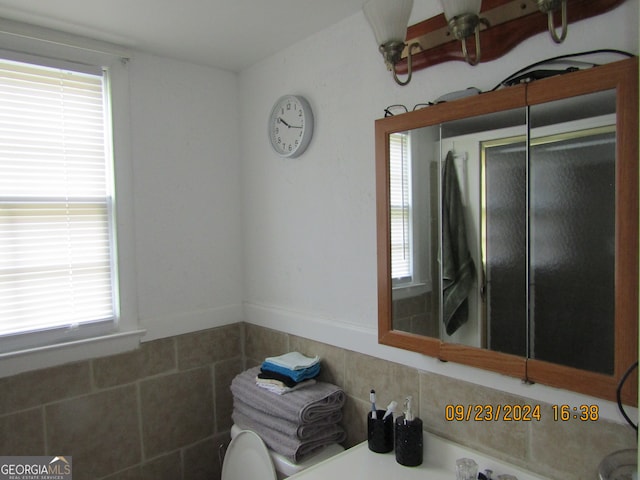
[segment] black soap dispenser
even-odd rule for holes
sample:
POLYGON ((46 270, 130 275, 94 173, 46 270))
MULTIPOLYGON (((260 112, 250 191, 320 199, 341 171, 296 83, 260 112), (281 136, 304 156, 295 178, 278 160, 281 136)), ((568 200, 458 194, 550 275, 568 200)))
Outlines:
POLYGON ((423 424, 421 419, 413 416, 412 405, 412 397, 408 396, 405 400, 405 409, 403 415, 398 417, 395 422, 395 451, 396 461, 400 464, 406 466, 417 466, 422 464, 423 460, 423 424))

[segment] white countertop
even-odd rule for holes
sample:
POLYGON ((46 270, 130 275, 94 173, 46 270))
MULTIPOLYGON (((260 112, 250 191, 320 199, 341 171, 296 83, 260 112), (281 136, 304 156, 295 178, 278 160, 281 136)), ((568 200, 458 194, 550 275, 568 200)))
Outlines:
POLYGON ((321 480, 334 479, 363 480, 386 480, 397 479, 410 480, 414 479, 427 480, 450 480, 455 479, 455 460, 464 457, 471 458, 478 463, 480 472, 488 469, 492 469, 495 480, 499 474, 511 474, 517 476, 518 480, 545 480, 544 477, 534 475, 508 463, 493 458, 436 436, 425 432, 423 441, 424 447, 423 464, 416 467, 407 467, 396 463, 394 451, 384 454, 380 454, 370 451, 366 441, 354 447, 309 468, 288 478, 299 480, 321 480))

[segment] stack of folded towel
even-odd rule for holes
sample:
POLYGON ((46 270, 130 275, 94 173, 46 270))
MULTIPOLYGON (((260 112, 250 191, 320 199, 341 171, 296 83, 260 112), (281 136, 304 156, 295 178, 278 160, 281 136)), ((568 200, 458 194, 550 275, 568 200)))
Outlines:
POLYGON ((318 376, 320 372, 320 360, 318 356, 312 358, 304 356, 298 352, 291 352, 280 356, 266 358, 262 364, 256 382, 258 386, 279 394, 284 394, 292 391, 315 383, 314 378, 318 376))
MULTIPOLYGON (((259 383, 259 375, 270 371, 272 365, 278 366, 279 358, 273 364, 273 358, 265 360, 262 367, 254 367, 236 376, 231 383, 234 404, 232 419, 238 427, 255 431, 270 449, 297 463, 309 455, 330 444, 343 442, 346 437, 345 431, 339 424, 342 418, 342 408, 347 397, 342 389, 329 383, 317 381, 308 375, 318 374, 320 364, 319 359, 306 359, 301 367, 291 371, 306 370, 298 378, 303 378, 285 394, 274 392, 259 383), (306 365, 311 360, 312 365, 306 365), (300 387, 304 383, 304 388, 300 387)), ((294 356, 288 356, 283 362, 290 362, 294 356)), ((283 368, 290 369, 291 364, 283 368)), ((287 376, 281 372, 275 372, 287 376)))

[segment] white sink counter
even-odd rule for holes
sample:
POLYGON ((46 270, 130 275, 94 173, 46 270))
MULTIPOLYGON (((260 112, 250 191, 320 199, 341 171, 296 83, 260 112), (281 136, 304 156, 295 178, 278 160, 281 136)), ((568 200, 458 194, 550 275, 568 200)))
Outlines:
POLYGON ((434 435, 424 432, 424 447, 423 464, 416 467, 406 467, 397 463, 394 451, 384 454, 380 454, 370 451, 366 441, 354 447, 309 468, 288 478, 298 480, 325 480, 330 479, 369 480, 388 480, 395 479, 410 480, 414 479, 427 480, 455 480, 455 461, 459 458, 466 457, 475 460, 478 464, 480 473, 487 469, 492 469, 494 480, 501 474, 509 474, 514 475, 520 480, 547 480, 543 477, 534 475, 520 468, 443 439, 434 435))

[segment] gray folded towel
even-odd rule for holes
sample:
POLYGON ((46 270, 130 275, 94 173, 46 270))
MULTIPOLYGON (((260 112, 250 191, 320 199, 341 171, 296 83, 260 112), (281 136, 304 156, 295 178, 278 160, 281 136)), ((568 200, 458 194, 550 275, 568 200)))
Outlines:
POLYGON ((298 424, 313 423, 342 408, 346 399, 344 391, 335 385, 325 382, 317 382, 313 385, 283 395, 279 395, 257 386, 255 379, 261 367, 254 367, 238 375, 232 380, 231 389, 233 396, 248 405, 266 414, 298 424))
POLYGON ((252 430, 260 436, 268 448, 276 452, 295 463, 299 463, 307 457, 322 448, 335 443, 342 443, 346 438, 346 434, 344 430, 341 426, 335 424, 331 425, 326 425, 322 430, 317 432, 313 437, 307 440, 301 440, 265 426, 259 422, 245 416, 234 410, 232 417, 235 424, 240 428, 252 430))
POLYGON ((278 431, 290 437, 295 437, 303 441, 312 439, 325 431, 327 426, 338 424, 342 418, 342 410, 336 410, 329 412, 312 423, 299 424, 285 419, 269 415, 254 408, 237 398, 234 398, 233 405, 233 411, 259 423, 266 428, 278 431))

